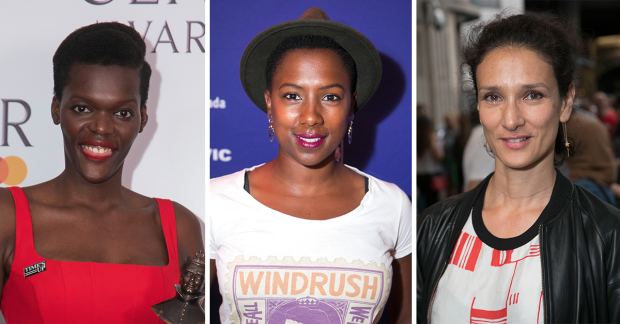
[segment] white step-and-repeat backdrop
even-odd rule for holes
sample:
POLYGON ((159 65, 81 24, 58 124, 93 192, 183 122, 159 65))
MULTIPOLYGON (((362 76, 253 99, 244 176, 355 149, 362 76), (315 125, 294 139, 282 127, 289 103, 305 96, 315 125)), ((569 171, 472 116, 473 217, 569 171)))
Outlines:
POLYGON ((64 169, 64 154, 60 127, 53 124, 50 113, 50 106, 53 94, 52 57, 57 47, 66 36, 79 27, 98 22, 114 21, 133 26, 144 38, 147 45, 147 60, 153 69, 148 103, 149 122, 143 133, 138 136, 124 166, 124 185, 144 195, 172 199, 184 205, 204 220, 205 170, 205 2, 200 0, 81 0, 59 1, 22 0, 3 2, 0 6, 0 136, 0 178, 3 186, 15 185, 28 186, 48 180, 58 175, 64 169))
POLYGON ((205 220, 205 47, 205 0, 69 0, 55 1, 21 0, 1 2, 0 9, 0 172, 1 186, 30 186, 56 177, 64 169, 64 153, 60 127, 53 124, 50 113, 50 107, 53 94, 52 58, 56 49, 64 38, 77 28, 97 22, 114 21, 132 26, 144 37, 147 47, 147 59, 153 70, 148 102, 149 122, 143 133, 139 134, 125 163, 123 178, 124 185, 144 195, 172 199, 184 205, 205 220))

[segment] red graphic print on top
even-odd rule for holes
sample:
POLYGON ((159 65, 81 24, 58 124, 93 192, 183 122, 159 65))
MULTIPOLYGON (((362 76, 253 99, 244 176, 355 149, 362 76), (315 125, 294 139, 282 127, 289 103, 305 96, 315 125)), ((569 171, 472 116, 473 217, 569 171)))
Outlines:
POLYGON ((470 216, 456 243, 449 263, 437 286, 431 307, 430 323, 472 323, 481 324, 510 323, 542 323, 544 314, 542 306, 542 280, 539 237, 535 237, 530 241, 511 250, 500 250, 490 247, 476 235, 470 216))
POLYGON ((470 271, 474 271, 476 263, 478 259, 481 249, 482 245, 482 241, 477 237, 469 234, 465 232, 461 232, 460 236, 457 242, 456 248, 451 259, 450 264, 454 265, 462 269, 470 271))
POLYGON ((506 323, 507 319, 507 307, 500 310, 495 311, 491 311, 479 309, 475 309, 474 306, 475 301, 475 297, 474 297, 471 308, 470 315, 470 324, 474 324, 497 323, 506 323))

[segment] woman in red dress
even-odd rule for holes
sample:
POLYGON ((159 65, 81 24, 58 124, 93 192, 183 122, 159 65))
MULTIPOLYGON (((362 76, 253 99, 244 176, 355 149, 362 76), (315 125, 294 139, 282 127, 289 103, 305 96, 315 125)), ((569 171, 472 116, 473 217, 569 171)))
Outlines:
POLYGON ((54 94, 51 107, 52 119, 61 129, 64 141, 65 169, 59 176, 49 181, 29 187, 0 189, 0 263, 1 309, 8 323, 162 323, 150 306, 175 296, 174 284, 180 279, 180 267, 185 259, 203 248, 199 221, 192 212, 175 202, 145 197, 122 186, 121 180, 124 161, 136 137, 147 125, 148 118, 146 105, 151 69, 145 59, 145 43, 134 29, 118 23, 100 23, 77 29, 64 40, 54 55, 54 94))

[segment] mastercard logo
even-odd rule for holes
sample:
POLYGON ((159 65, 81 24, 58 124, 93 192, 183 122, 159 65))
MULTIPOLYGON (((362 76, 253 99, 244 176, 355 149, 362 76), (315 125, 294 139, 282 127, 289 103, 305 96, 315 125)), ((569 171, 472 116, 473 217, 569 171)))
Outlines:
POLYGON ((27 167, 25 162, 20 158, 16 156, 10 156, 5 158, 0 157, 0 183, 3 183, 9 186, 15 186, 21 184, 25 180, 27 173, 27 167))

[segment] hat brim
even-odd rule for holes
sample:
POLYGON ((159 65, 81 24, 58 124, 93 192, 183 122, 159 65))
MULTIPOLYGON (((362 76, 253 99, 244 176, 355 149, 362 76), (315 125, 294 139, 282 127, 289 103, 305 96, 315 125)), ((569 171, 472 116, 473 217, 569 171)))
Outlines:
POLYGON ((363 34, 352 28, 337 22, 326 20, 294 20, 281 23, 271 27, 258 34, 247 46, 241 59, 240 70, 241 82, 246 93, 259 108, 266 112, 267 110, 263 92, 267 89, 266 78, 266 69, 268 58, 277 46, 284 40, 295 36, 306 35, 317 35, 331 37, 350 54, 355 62, 357 70, 357 81, 356 85, 357 101, 355 107, 356 112, 367 103, 378 87, 381 79, 382 69, 380 56, 373 44, 363 34))

